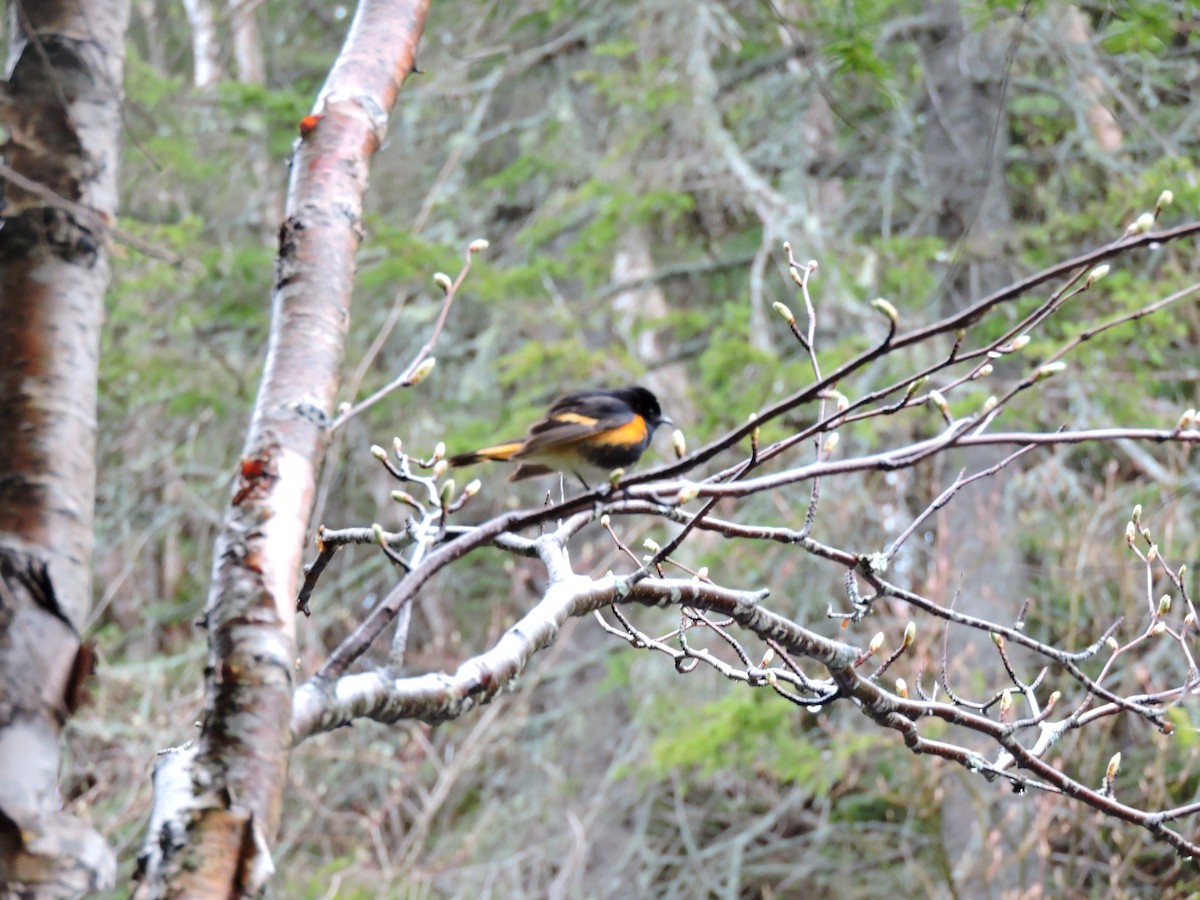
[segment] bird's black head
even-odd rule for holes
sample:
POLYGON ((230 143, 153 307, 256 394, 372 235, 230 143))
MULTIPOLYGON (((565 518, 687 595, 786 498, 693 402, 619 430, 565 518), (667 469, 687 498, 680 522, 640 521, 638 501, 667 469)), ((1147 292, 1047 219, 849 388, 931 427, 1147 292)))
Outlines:
POLYGON ((613 391, 632 408, 635 412, 646 420, 651 432, 660 425, 669 424, 674 424, 670 419, 663 415, 659 402, 653 393, 644 387, 634 385, 613 391))

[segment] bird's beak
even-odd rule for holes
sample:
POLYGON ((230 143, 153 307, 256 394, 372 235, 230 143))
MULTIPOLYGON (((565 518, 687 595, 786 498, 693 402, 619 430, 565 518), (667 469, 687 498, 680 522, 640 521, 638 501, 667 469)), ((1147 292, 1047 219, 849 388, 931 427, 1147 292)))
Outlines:
POLYGON ((668 417, 664 416, 659 419, 658 424, 664 426, 675 426, 676 423, 668 417))

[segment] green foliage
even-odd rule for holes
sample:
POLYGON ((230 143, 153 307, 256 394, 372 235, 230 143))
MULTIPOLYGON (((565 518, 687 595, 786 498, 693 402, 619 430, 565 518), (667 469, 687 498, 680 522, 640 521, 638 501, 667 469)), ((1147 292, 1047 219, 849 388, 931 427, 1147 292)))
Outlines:
POLYGON ((152 108, 172 101, 178 93, 184 89, 186 79, 182 72, 176 73, 165 73, 155 68, 138 54, 132 47, 127 53, 125 61, 125 92, 130 101, 152 108))
POLYGON ((876 238, 869 242, 869 251, 873 256, 871 262, 878 275, 878 295, 891 300, 906 318, 924 316, 926 311, 922 307, 927 298, 934 295, 941 278, 936 266, 930 266, 930 261, 944 258, 948 250, 943 239, 930 235, 876 238))
MULTIPOLYGON (((647 774, 656 777, 680 769, 694 769, 704 779, 729 770, 765 775, 784 785, 798 785, 815 795, 828 794, 857 764, 854 758, 888 742, 883 735, 870 731, 840 734, 836 746, 831 745, 827 734, 816 728, 803 728, 794 706, 782 701, 770 690, 734 689, 718 700, 696 708, 682 708, 669 701, 654 704, 653 716, 660 732, 647 763, 647 774)), ((874 807, 873 802, 846 810, 852 819, 874 807)))
POLYGON ((536 385, 540 376, 549 371, 560 373, 566 383, 584 383, 591 372, 603 367, 604 360, 603 351, 590 352, 574 337, 566 337, 558 340, 526 343, 498 359, 498 381, 507 388, 531 381, 536 385))
POLYGON ((516 197, 518 189, 523 189, 529 186, 529 182, 543 175, 552 175, 564 168, 562 164, 550 156, 533 153, 527 153, 518 157, 498 171, 481 180, 480 186, 486 189, 504 191, 510 199, 516 197))
POLYGON ((1105 52, 1115 54, 1133 53, 1158 56, 1173 42, 1178 23, 1178 12, 1171 4, 1160 2, 1143 2, 1117 5, 1113 10, 1114 14, 1100 34, 1101 44, 1105 52))
POLYGON ((638 45, 624 38, 616 41, 602 43, 592 48, 592 53, 598 64, 595 68, 580 68, 573 77, 577 83, 590 86, 608 103, 617 109, 635 104, 648 113, 660 112, 675 106, 685 98, 683 84, 672 70, 672 57, 665 55, 642 56, 637 53, 638 45))
POLYGON ((903 5, 885 0, 822 0, 814 6, 821 28, 828 36, 821 44, 821 53, 832 65, 835 71, 885 84, 895 76, 891 62, 877 52, 875 42, 880 26, 899 14, 903 5))
MULTIPOLYGON (((380 292, 386 297, 403 285, 412 284, 415 290, 419 286, 440 301, 442 293, 432 282, 432 274, 440 271, 455 276, 463 261, 463 248, 432 242, 412 233, 411 229, 393 224, 374 214, 369 214, 366 219, 368 237, 363 246, 363 259, 359 269, 357 284, 362 291, 380 292)), ((475 271, 466 291, 479 292, 481 281, 486 280, 487 258, 477 258, 473 263, 475 271)))
POLYGON ((1200 741, 1200 735, 1197 724, 1193 721, 1190 711, 1182 706, 1170 706, 1165 713, 1175 729, 1174 738, 1183 752, 1190 752, 1200 741))
POLYGON ((218 87, 219 113, 230 128, 250 138, 261 140, 267 137, 272 155, 281 157, 288 152, 299 122, 311 109, 314 84, 308 83, 292 85, 285 89, 271 89, 266 86, 235 81, 223 81, 218 87))

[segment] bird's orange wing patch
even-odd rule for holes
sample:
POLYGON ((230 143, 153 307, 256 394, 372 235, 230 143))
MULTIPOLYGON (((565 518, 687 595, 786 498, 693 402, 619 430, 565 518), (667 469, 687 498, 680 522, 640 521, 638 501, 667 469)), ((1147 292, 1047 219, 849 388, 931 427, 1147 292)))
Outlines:
POLYGON ((555 413, 550 420, 555 423, 561 423, 576 424, 590 426, 597 424, 598 420, 596 418, 576 413, 564 412, 562 413, 555 413))

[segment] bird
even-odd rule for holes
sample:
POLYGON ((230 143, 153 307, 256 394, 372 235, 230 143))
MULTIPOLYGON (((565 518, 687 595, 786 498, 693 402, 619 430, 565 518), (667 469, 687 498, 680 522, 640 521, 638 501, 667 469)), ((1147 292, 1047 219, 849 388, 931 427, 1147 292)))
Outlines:
POLYGON ((634 385, 613 389, 596 389, 573 392, 556 399, 543 418, 532 425, 526 437, 448 457, 449 467, 462 467, 485 461, 514 461, 519 463, 507 480, 514 482, 557 472, 570 471, 588 488, 584 475, 607 477, 614 471, 635 465, 649 445, 656 427, 675 424, 664 415, 654 394, 644 387, 634 385))

